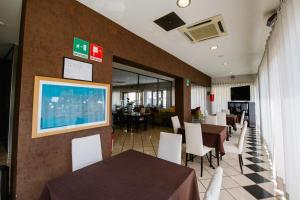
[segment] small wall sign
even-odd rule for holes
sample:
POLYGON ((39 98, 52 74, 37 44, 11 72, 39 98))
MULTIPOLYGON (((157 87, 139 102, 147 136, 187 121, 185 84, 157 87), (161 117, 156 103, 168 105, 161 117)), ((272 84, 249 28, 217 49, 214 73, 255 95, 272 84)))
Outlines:
POLYGON ((102 63, 103 57, 103 48, 100 46, 93 43, 91 43, 90 46, 90 60, 91 60, 95 61, 100 62, 102 63))
POLYGON ((70 79, 86 81, 93 81, 93 65, 90 63, 79 61, 72 59, 64 57, 64 63, 63 78, 70 79))
POLYGON ((186 86, 190 86, 190 80, 188 79, 186 79, 186 86))
POLYGON ((79 38, 74 37, 73 46, 73 55, 76 56, 83 58, 88 59, 89 51, 89 42, 81 39, 79 38))

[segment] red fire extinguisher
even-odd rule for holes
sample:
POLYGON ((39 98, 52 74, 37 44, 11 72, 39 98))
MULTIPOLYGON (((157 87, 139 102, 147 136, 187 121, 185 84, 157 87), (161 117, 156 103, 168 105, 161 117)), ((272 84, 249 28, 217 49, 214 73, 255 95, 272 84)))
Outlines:
POLYGON ((214 94, 210 94, 210 102, 214 102, 214 94))

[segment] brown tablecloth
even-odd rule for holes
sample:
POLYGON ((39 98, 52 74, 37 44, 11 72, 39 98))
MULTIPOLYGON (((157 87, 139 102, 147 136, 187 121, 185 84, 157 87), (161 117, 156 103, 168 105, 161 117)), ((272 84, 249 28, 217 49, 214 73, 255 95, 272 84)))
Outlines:
POLYGON ((199 200, 199 197, 196 174, 192 169, 169 162, 147 155, 131 150, 123 153, 74 172, 58 178, 47 183, 39 200, 101 200, 153 200, 180 199, 199 200))
MULTIPOLYGON (((201 124, 202 133, 203 143, 206 146, 213 148, 222 155, 225 155, 224 145, 223 147, 224 142, 228 137, 227 127, 225 126, 221 126, 206 124, 201 124)), ((185 136, 185 131, 183 128, 179 128, 181 129, 178 129, 178 133, 183 135, 184 138, 185 136)))
POLYGON ((226 126, 222 126, 207 124, 202 124, 201 126, 202 130, 203 144, 206 146, 213 148, 215 148, 216 151, 221 153, 221 155, 225 155, 224 142, 228 137, 227 127, 226 126))
POLYGON ((235 131, 236 129, 237 116, 235 115, 229 114, 231 115, 226 115, 226 124, 233 127, 235 131))

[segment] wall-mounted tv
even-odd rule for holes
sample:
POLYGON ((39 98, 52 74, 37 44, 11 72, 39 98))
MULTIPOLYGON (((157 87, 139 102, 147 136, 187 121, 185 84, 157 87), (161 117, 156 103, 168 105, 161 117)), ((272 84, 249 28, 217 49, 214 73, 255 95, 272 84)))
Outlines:
POLYGON ((231 90, 231 100, 234 101, 250 101, 250 86, 242 86, 240 87, 232 87, 231 90))

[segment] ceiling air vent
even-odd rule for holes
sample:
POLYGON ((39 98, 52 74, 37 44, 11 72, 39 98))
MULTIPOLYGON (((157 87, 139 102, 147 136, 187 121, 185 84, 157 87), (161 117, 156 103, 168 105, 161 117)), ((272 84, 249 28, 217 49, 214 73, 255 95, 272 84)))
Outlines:
POLYGON ((195 23, 191 25, 180 28, 179 31, 183 32, 188 39, 192 42, 194 43, 209 39, 227 35, 227 32, 224 25, 224 21, 222 15, 218 15, 205 20, 203 20, 195 23))

